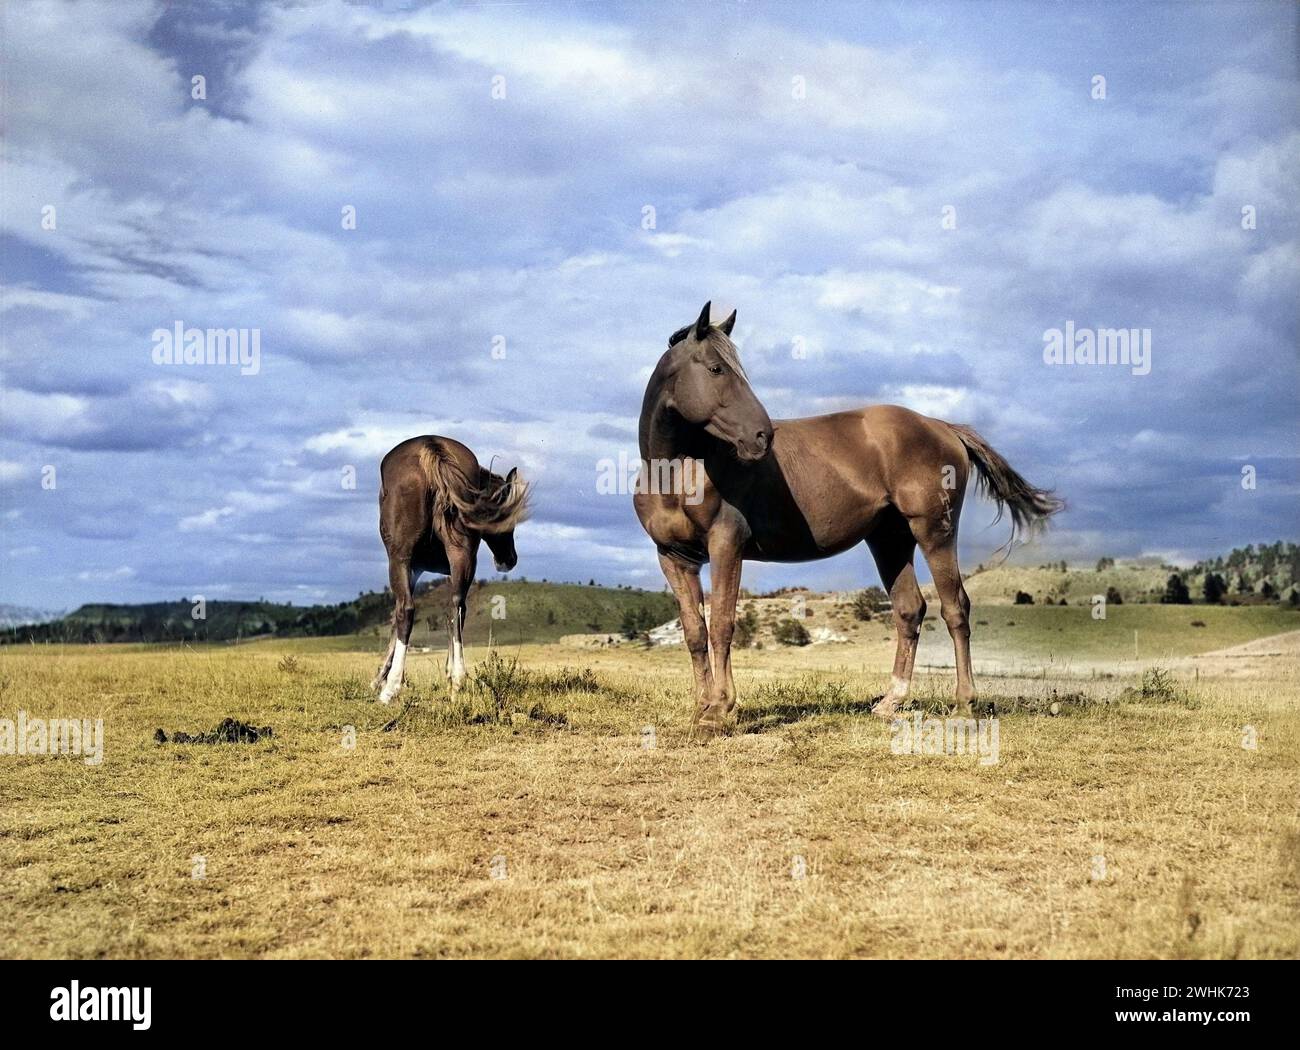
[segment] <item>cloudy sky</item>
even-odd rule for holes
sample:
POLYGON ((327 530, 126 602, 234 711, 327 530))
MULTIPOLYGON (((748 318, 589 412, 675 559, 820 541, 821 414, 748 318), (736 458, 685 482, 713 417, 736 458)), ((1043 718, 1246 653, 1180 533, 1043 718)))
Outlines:
MULTIPOLYGON (((669 335, 709 300, 740 312, 735 337, 757 393, 775 418, 889 401, 975 426, 1033 482, 1060 489, 1071 505, 1053 533, 1019 556, 1031 562, 1151 553, 1186 558, 1295 534, 1300 487, 1297 439, 1300 130, 1295 60, 1297 7, 1291 3, 1159 4, 405 3, 14 3, 5 4, 0 600, 48 608, 193 595, 336 601, 386 582, 376 525, 377 461, 395 442, 420 433, 449 434, 535 480, 537 515, 517 536, 524 576, 662 586, 654 556, 625 495, 597 495, 600 460, 635 454, 635 425, 646 380, 669 335), (1151 329, 1151 374, 1124 367, 1044 364, 1044 331, 1066 325, 1151 329), (261 368, 155 364, 153 331, 175 326, 258 329, 261 368), (1242 488, 1242 466, 1256 468, 1257 488, 1242 488)), ((861 586, 876 579, 865 549, 814 566, 748 566, 747 585, 861 586)), ((972 494, 963 524, 962 557, 971 568, 1006 538, 972 494)))

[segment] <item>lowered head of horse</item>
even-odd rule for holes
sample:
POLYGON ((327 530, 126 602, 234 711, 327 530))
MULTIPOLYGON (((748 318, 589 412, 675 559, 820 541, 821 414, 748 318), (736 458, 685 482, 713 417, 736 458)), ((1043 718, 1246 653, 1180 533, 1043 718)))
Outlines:
POLYGON ((750 387, 735 346, 729 338, 736 319, 735 311, 719 325, 710 324, 711 303, 706 303, 696 322, 674 333, 660 366, 663 374, 662 404, 675 413, 688 425, 697 427, 732 448, 740 462, 753 462, 763 459, 771 448, 773 426, 767 412, 750 387))
POLYGON ((529 486, 519 478, 517 468, 513 468, 503 477, 486 468, 481 468, 478 486, 458 490, 451 488, 443 490, 448 501, 453 503, 466 528, 478 532, 493 556, 495 569, 500 572, 509 572, 519 561, 514 540, 516 526, 528 516, 529 486))

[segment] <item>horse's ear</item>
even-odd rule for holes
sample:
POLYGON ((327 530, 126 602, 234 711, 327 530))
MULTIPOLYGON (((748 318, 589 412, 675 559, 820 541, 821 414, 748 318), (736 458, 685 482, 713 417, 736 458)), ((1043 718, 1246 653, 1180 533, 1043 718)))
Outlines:
POLYGON ((722 332, 729 337, 734 327, 737 315, 734 309, 731 313, 719 326, 722 332))
POLYGON ((517 467, 511 469, 507 475, 505 480, 508 486, 516 481, 518 468, 517 467))
POLYGON ((706 337, 710 327, 711 301, 705 304, 695 324, 695 336, 697 340, 702 340, 706 337))

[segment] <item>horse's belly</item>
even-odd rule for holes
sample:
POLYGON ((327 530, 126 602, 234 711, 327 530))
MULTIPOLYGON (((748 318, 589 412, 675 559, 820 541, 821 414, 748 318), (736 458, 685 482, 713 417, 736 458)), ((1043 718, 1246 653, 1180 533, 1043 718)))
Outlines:
POLYGON ((884 502, 872 500, 843 499, 817 513, 806 513, 795 498, 778 498, 747 506, 745 515, 750 531, 745 556, 752 559, 779 562, 804 562, 832 557, 853 547, 866 538, 884 502))
POLYGON ((412 567, 415 571, 446 575, 450 575, 450 565, 444 546, 435 538, 430 535, 425 537, 416 547, 412 554, 412 567))
POLYGON ((777 536, 766 536, 762 534, 751 534, 744 551, 745 559, 773 562, 808 562, 832 557, 849 549, 861 542, 865 535, 865 531, 855 531, 830 537, 817 537, 814 533, 792 536, 788 533, 777 536))

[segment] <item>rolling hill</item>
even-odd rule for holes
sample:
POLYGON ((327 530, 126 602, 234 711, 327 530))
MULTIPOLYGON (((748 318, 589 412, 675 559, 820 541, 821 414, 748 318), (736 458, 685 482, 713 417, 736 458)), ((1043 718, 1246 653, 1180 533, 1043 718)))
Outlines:
MULTIPOLYGON (((142 604, 87 604, 52 622, 10 627, 0 632, 0 643, 230 642, 259 637, 373 636, 387 633, 393 600, 385 592, 368 592, 347 603, 306 607, 257 601, 208 601, 200 611, 191 600, 142 604)), ((646 626, 676 617, 676 602, 665 592, 567 583, 501 581, 476 583, 470 593, 466 630, 469 642, 487 641, 488 635, 505 642, 545 642, 576 632, 619 632, 629 615, 646 626)), ((444 644, 449 586, 445 579, 417 590, 413 644, 444 644)))

